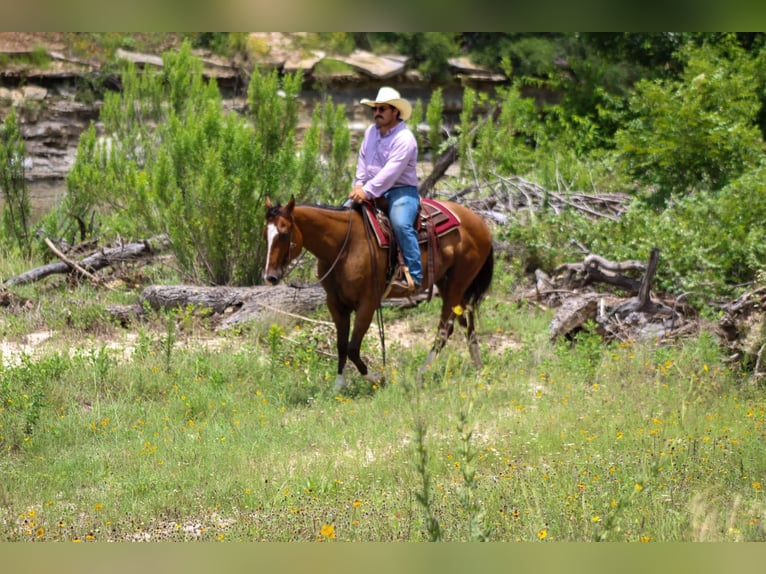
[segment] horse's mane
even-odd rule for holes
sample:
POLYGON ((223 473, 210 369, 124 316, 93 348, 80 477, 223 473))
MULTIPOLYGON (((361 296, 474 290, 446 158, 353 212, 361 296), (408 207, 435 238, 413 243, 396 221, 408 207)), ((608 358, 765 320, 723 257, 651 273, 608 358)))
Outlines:
MULTIPOLYGON (((350 207, 347 205, 332 205, 317 203, 300 203, 295 206, 306 207, 323 209, 338 212, 345 212, 352 208, 361 213, 361 204, 354 203, 350 207)), ((284 206, 280 202, 278 202, 267 210, 267 218, 276 217, 284 206)))
POLYGON ((306 207, 311 207, 329 210, 334 211, 348 211, 350 206, 344 205, 332 205, 317 203, 302 203, 298 205, 306 207))

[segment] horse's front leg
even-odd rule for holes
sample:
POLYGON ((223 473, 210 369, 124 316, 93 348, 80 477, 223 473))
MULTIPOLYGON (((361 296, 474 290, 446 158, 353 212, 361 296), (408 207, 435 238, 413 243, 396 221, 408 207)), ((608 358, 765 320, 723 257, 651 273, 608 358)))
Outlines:
POLYGON ((356 312, 353 329, 348 347, 348 357, 358 370, 363 377, 375 384, 379 384, 383 382, 383 375, 370 373, 360 354, 362 341, 371 324, 374 313, 377 307, 372 303, 367 303, 360 306, 356 312))
POLYGON ((328 308, 335 324, 336 332, 337 366, 337 372, 335 386, 336 391, 341 390, 347 386, 347 382, 345 378, 344 371, 348 355, 349 345, 350 317, 351 310, 334 300, 327 299, 328 308))

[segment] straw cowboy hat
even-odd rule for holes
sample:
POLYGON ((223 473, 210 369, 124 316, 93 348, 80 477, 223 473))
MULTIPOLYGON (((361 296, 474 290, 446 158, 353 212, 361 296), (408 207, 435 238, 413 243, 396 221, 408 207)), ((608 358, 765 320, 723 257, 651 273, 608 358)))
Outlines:
POLYGON ((372 107, 382 104, 388 104, 396 108, 400 111, 400 118, 405 121, 410 118, 412 111, 412 106, 407 100, 402 98, 397 90, 389 87, 381 87, 374 101, 366 98, 361 99, 359 103, 372 107))

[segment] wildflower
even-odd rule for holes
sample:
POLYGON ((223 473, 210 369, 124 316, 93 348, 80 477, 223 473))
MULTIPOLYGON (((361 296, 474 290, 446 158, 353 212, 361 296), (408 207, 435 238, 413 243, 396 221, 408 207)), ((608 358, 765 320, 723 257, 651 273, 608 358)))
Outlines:
POLYGON ((543 540, 548 537, 548 533, 547 529, 541 529, 537 534, 538 539, 543 540))
POLYGON ((36 532, 36 536, 37 538, 41 538, 44 536, 44 532, 45 532, 43 527, 39 527, 36 532))
POLYGON ((103 509, 103 505, 100 503, 95 503, 94 505, 94 509, 98 511, 103 509))
POLYGON ((761 483, 758 481, 754 481, 752 484, 753 489, 756 490, 760 490, 761 488, 761 483))
POLYGON ((643 490, 644 486, 640 483, 636 483, 634 487, 635 492, 639 492, 643 490))
POLYGON ((354 500, 353 504, 352 502, 353 507, 357 508, 361 506, 362 505, 362 501, 358 499, 356 500, 354 500))
POLYGON ((591 522, 593 523, 597 523, 601 521, 601 517, 597 515, 593 516, 592 515, 591 522))
POLYGON ((326 538, 331 539, 335 539, 335 532, 333 524, 323 524, 320 531, 320 535, 326 538))

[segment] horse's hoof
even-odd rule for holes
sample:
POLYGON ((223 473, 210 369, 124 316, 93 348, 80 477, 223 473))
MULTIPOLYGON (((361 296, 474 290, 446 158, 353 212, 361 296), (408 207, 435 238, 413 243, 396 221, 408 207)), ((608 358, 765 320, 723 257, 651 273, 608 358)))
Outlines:
POLYGON ((381 374, 375 374, 369 373, 362 378, 368 381, 374 385, 381 386, 385 383, 385 377, 381 374))
POLYGON ((418 373, 422 374, 426 372, 429 368, 437 354, 434 350, 430 350, 424 362, 420 368, 418 373))
POLYGON ((334 389, 337 392, 341 391, 346 388, 348 384, 343 374, 339 374, 336 378, 334 389))

